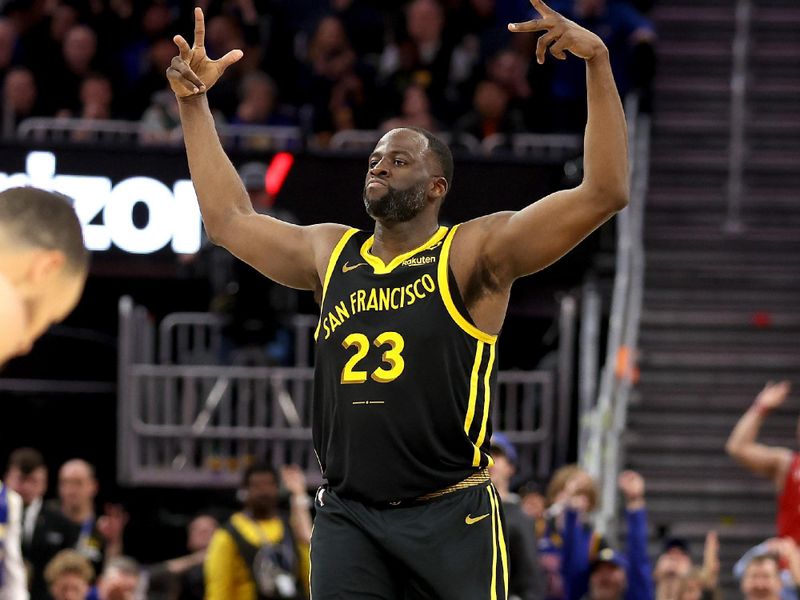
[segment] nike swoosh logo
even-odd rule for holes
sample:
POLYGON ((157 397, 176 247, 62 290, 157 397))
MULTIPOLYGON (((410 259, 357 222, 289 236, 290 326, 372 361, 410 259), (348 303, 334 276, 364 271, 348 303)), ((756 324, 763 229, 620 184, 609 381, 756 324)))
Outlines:
POLYGON ((426 249, 427 250, 432 250, 443 244, 444 240, 442 240, 437 243, 433 245, 426 249))
POLYGON ((474 518, 469 515, 465 518, 465 521, 467 525, 471 525, 476 523, 488 517, 489 513, 482 515, 474 518))
POLYGON ((345 273, 349 272, 362 266, 366 266, 368 264, 364 262, 353 264, 355 265, 349 265, 347 261, 343 266, 342 268, 342 272, 345 273))

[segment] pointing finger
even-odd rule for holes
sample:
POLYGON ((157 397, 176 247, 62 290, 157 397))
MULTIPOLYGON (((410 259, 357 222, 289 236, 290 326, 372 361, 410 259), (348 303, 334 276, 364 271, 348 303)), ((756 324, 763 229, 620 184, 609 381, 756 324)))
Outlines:
POLYGON ((216 61, 220 66, 222 71, 223 71, 243 57, 243 52, 239 49, 235 49, 230 51, 216 61))
POLYGON ((201 48, 204 46, 205 29, 202 8, 196 7, 194 11, 195 20, 194 37, 194 47, 201 48))
POLYGON ((173 39, 179 50, 180 56, 181 59, 188 62, 191 57, 191 49, 187 41, 180 35, 176 35, 173 39))
POLYGON ((508 29, 513 32, 529 32, 549 30, 553 25, 545 23, 544 19, 535 19, 533 20, 521 23, 512 23, 508 25, 508 29))

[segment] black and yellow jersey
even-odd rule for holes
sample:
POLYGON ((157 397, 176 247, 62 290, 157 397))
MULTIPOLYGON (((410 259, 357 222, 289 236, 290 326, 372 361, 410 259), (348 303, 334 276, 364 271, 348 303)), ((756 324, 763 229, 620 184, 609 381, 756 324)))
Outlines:
POLYGON ((325 477, 336 494, 368 502, 387 502, 418 497, 455 484, 490 464, 489 448, 491 399, 497 373, 496 336, 481 332, 469 319, 447 261, 456 228, 441 227, 425 244, 386 263, 371 253, 373 237, 369 232, 348 229, 333 250, 325 276, 320 318, 317 330, 313 428, 314 445, 325 477))

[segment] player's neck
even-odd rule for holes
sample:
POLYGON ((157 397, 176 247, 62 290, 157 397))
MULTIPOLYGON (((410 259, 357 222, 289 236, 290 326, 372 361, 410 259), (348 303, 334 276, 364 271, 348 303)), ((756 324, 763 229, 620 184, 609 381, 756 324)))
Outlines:
POLYGON ((376 221, 374 233, 374 242, 371 250, 372 254, 387 262, 400 255, 416 248, 423 244, 432 237, 439 227, 437 220, 426 215, 421 215, 417 218, 401 223, 376 221))

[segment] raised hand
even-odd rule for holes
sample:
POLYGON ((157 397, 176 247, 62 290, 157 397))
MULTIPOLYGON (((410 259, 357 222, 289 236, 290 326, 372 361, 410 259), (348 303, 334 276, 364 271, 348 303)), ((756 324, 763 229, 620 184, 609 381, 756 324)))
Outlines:
POLYGON ((522 23, 512 23, 507 26, 510 31, 519 33, 541 31, 545 32, 538 40, 536 50, 537 62, 543 65, 548 47, 552 55, 559 60, 567 59, 565 52, 569 52, 576 56, 585 60, 590 60, 601 54, 607 53, 607 49, 601 39, 595 34, 571 21, 547 6, 542 0, 530 0, 533 6, 542 17, 522 23))
POLYGON ((182 36, 176 35, 173 39, 179 50, 179 55, 174 57, 166 73, 171 88, 178 98, 182 98, 205 92, 212 87, 228 67, 242 58, 243 52, 238 49, 231 50, 222 57, 216 60, 209 59, 204 46, 205 28, 203 11, 199 7, 194 10, 195 22, 194 43, 191 47, 182 36))
POLYGON ((628 509, 634 509, 641 508, 644 504, 645 482, 643 477, 637 472, 630 470, 626 470, 621 473, 618 478, 618 485, 625 498, 628 509))
POLYGON ((299 466, 295 465, 282 466, 280 473, 283 484, 292 495, 307 496, 306 481, 305 474, 299 466))
POLYGON ((108 504, 105 508, 105 514, 98 519, 97 526, 100 533, 107 543, 121 543, 122 537, 129 518, 128 514, 121 505, 113 504, 108 504))
POLYGON ((702 573, 705 585, 707 589, 711 589, 716 588, 720 571, 719 550, 719 540, 716 531, 709 531, 706 536, 705 540, 703 558, 702 573))
POLYGON ((765 410, 771 410, 780 406, 787 398, 791 388, 789 381, 782 381, 778 383, 769 382, 756 398, 755 402, 756 406, 765 410))

